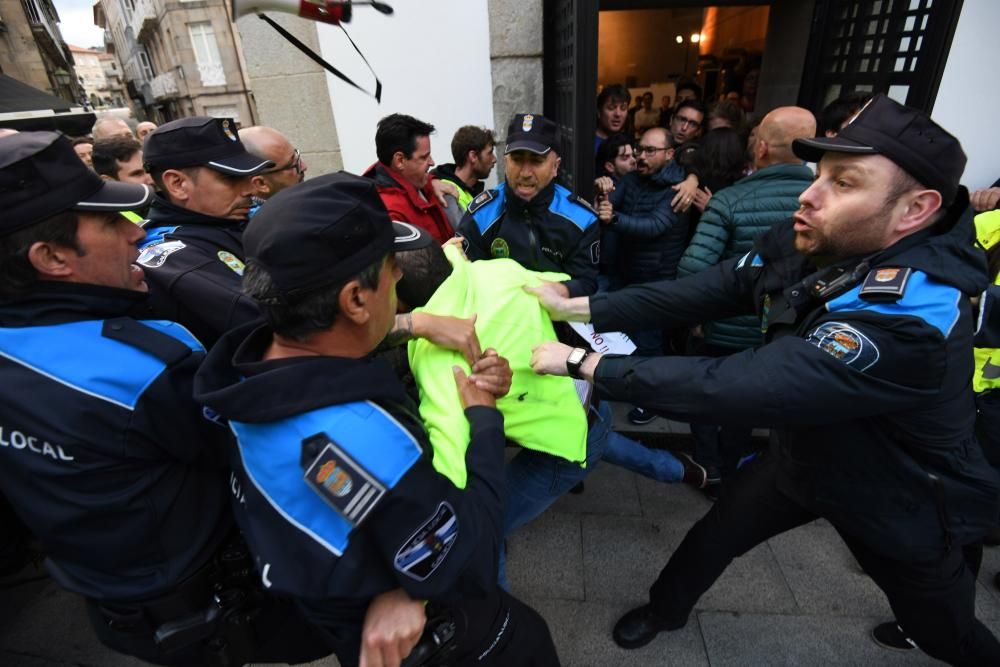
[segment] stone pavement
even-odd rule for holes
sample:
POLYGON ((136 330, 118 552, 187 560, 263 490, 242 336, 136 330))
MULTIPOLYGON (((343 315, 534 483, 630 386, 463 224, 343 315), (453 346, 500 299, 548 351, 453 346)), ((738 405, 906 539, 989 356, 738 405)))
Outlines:
MULTIPOLYGON (((509 540, 509 573, 513 592, 537 608, 548 621, 566 667, 645 666, 860 665, 921 665, 940 664, 916 652, 900 653, 878 648, 867 635, 871 627, 891 616, 883 595, 862 572, 830 526, 821 520, 770 540, 736 561, 701 601, 685 629, 659 636, 651 645, 636 651, 618 650, 609 636, 616 618, 645 599, 646 590, 689 526, 710 507, 701 493, 684 486, 657 483, 603 463, 587 479, 584 494, 564 497, 549 511, 509 540)), ((0 591, 0 665, 19 667, 91 666, 128 667, 145 664, 107 651, 92 636, 79 600, 44 578, 0 591)), ((977 613, 995 633, 1000 634, 1000 595, 991 580, 1000 567, 1000 548, 987 549, 977 593, 977 613)), ((655 439, 683 445, 684 425, 658 420, 643 430, 655 439)), ((334 667, 338 663, 330 658, 313 664, 334 667)), ((26 569, 21 580, 34 574, 26 569)))

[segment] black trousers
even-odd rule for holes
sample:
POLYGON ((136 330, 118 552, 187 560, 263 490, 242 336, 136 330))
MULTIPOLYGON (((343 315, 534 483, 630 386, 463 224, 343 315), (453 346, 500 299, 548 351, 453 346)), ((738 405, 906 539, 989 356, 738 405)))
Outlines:
MULTIPOLYGON (((674 625, 682 625, 703 593, 716 581, 732 560, 769 538, 819 518, 776 488, 777 466, 768 452, 739 470, 706 515, 691 528, 650 590, 650 601, 656 613, 674 625)), ((927 654, 955 665, 1000 665, 1000 643, 974 615, 975 576, 967 565, 961 548, 954 548, 938 560, 923 562, 901 561, 883 556, 834 525, 862 568, 885 593, 900 626, 927 654)))
MULTIPOLYGON (((497 587, 483 597, 468 597, 427 605, 428 625, 438 617, 452 619, 456 625, 456 637, 451 651, 419 662, 412 654, 405 664, 418 664, 422 667, 559 667, 560 662, 546 622, 536 610, 497 587)), ((340 637, 330 644, 342 667, 356 667, 359 659, 360 641, 359 628, 348 629, 325 627, 330 637, 340 637)))

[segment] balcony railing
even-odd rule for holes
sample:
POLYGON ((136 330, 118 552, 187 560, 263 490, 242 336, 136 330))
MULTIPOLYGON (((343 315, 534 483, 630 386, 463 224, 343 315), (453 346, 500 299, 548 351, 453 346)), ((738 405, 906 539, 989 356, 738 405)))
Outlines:
POLYGON ((157 12, 157 8, 155 0, 135 0, 134 7, 130 24, 136 37, 136 41, 145 42, 155 29, 158 21, 157 12))
POLYGON ((151 91, 153 96, 156 100, 160 100, 175 97, 179 94, 177 83, 173 72, 168 72, 154 77, 151 82, 151 91))
POLYGON ((62 38, 53 21, 35 0, 21 0, 22 8, 35 36, 42 38, 43 48, 47 48, 64 63, 69 64, 68 56, 65 50, 62 38))

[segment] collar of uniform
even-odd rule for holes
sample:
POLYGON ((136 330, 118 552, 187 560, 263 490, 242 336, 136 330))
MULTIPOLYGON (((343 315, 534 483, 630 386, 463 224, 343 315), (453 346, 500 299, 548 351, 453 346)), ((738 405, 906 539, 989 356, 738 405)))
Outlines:
POLYGON ((211 350, 200 371, 196 385, 196 399, 210 406, 229 418, 250 423, 260 423, 273 421, 330 405, 366 401, 404 403, 406 399, 403 387, 387 362, 370 356, 360 359, 318 356, 262 361, 262 357, 271 341, 273 333, 267 325, 259 321, 247 324, 224 335, 211 350))
POLYGON ((507 184, 506 189, 510 204, 530 210, 534 212, 548 209, 554 197, 556 184, 554 179, 534 197, 530 200, 525 200, 517 196, 513 189, 507 184))
POLYGON ((174 204, 158 193, 153 200, 149 210, 149 221, 145 226, 149 228, 168 225, 205 225, 231 227, 241 227, 246 224, 247 220, 235 220, 206 215, 190 210, 174 204))
POLYGON ((40 281, 24 296, 15 300, 0 302, 0 326, 11 327, 50 325, 76 321, 99 319, 128 315, 148 297, 148 293, 88 284, 40 281))

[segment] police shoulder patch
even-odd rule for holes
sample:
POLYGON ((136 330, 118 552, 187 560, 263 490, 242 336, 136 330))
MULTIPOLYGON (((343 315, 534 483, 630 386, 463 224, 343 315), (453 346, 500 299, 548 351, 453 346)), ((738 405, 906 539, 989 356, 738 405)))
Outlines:
POLYGON ((441 502, 434 513, 407 539, 397 552, 394 559, 394 568, 406 576, 419 581, 424 581, 443 563, 458 536, 459 526, 457 517, 451 505, 447 502, 441 502))
POLYGON ((478 195, 470 202, 467 210, 469 213, 473 213, 487 203, 493 199, 493 195, 492 191, 487 189, 478 195))
POLYGON ((864 299, 870 301, 894 302, 902 298, 904 294, 912 272, 911 268, 881 267, 869 272, 862 285, 859 296, 864 299))
POLYGON ((872 367, 880 359, 880 351, 873 341, 859 330, 843 322, 826 322, 812 330, 806 337, 806 341, 848 365, 853 367, 862 372, 872 367))
POLYGON ((597 215, 597 211, 593 207, 590 202, 583 198, 577 195, 574 195, 572 200, 581 205, 595 215, 597 215))
POLYGON ((149 245, 143 248, 137 260, 139 264, 147 268, 156 268, 162 266, 170 255, 187 247, 182 241, 174 241, 165 241, 149 245))
POLYGON ((323 432, 302 440, 302 462, 305 469, 304 479, 308 486, 331 506, 353 527, 360 525, 386 493, 387 488, 323 432))
POLYGON ((220 250, 217 253, 217 257, 227 266, 236 273, 241 276, 244 274, 245 264, 234 255, 228 251, 220 250))

